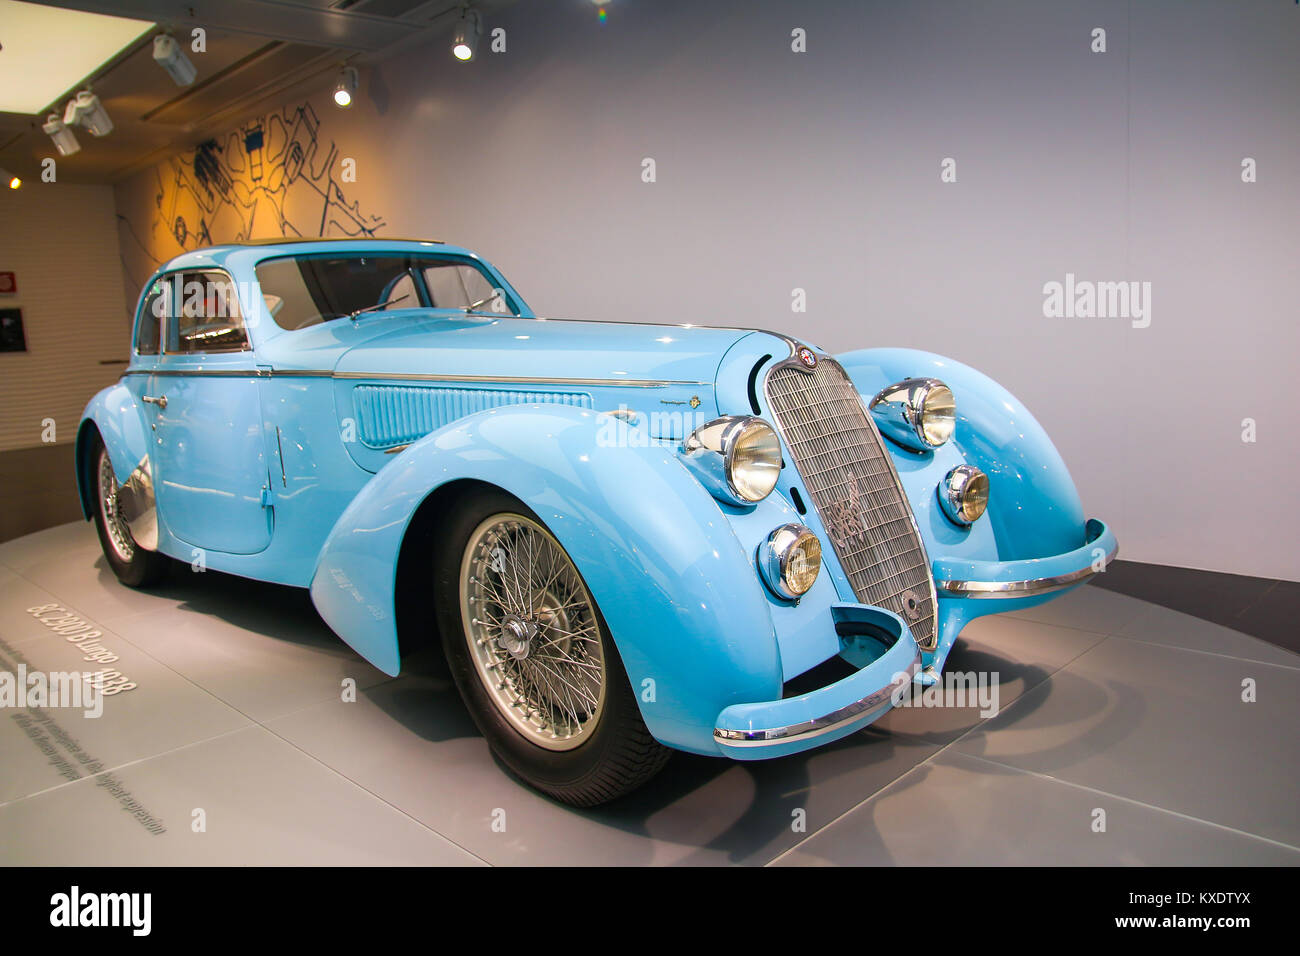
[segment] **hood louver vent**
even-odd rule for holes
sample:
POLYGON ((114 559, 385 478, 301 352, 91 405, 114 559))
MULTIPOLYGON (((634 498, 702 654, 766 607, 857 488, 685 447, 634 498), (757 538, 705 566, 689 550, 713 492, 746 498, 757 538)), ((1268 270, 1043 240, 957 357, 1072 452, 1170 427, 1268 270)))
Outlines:
POLYGON ((363 385, 355 388, 353 394, 359 440, 369 447, 384 448, 410 443, 449 423, 480 411, 503 406, 540 403, 559 404, 588 409, 592 407, 592 397, 585 393, 576 393, 432 387, 384 386, 363 385))

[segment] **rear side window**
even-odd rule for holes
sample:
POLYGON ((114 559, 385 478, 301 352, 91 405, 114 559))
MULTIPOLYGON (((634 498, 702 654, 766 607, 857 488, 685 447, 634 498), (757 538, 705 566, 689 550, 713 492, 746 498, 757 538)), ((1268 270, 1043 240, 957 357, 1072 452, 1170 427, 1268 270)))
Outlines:
POLYGON ((242 351, 250 348, 241 316, 234 283, 226 273, 212 271, 192 271, 175 273, 160 280, 164 287, 153 307, 153 311, 165 325, 165 351, 169 354, 185 354, 242 351))
POLYGON ((136 353, 140 355, 158 355, 160 342, 161 317, 165 308, 165 302, 160 308, 160 303, 166 294, 166 278, 159 278, 150 288, 145 299, 138 323, 135 346, 136 353))

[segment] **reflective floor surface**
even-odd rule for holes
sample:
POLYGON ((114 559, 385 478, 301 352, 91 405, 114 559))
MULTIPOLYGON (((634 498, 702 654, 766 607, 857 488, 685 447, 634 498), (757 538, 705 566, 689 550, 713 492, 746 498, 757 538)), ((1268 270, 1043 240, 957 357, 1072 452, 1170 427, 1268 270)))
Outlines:
POLYGON ((328 630, 302 591, 183 570, 163 589, 139 593, 119 585, 104 562, 92 524, 73 523, 0 544, 0 669, 70 671, 112 666, 137 686, 106 700, 98 720, 71 709, 0 708, 0 864, 931 864, 1300 864, 1300 656, 1243 634, 1123 595, 1087 586, 1034 611, 982 619, 968 627, 949 660, 948 670, 998 675, 998 713, 985 719, 976 706, 898 709, 861 733, 809 754, 750 765, 678 754, 646 789, 610 807, 578 812, 539 796, 514 780, 493 758, 463 708, 435 647, 416 653, 395 680, 371 668, 328 630), (94 626, 112 664, 87 664, 78 645, 40 623, 28 609, 57 604, 94 626), (343 699, 347 680, 355 682, 355 701, 343 699))

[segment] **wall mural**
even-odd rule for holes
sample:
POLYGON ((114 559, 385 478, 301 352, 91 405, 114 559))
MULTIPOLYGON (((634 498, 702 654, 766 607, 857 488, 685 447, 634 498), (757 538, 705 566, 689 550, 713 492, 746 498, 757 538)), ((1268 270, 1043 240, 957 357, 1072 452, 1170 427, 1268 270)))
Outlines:
POLYGON ((118 215, 128 298, 132 300, 158 265, 182 252, 224 242, 284 236, 372 236, 386 224, 383 217, 362 212, 359 201, 346 197, 337 145, 321 138, 320 120, 309 102, 258 118, 229 133, 161 163, 142 179, 154 187, 150 202, 120 202, 118 215))

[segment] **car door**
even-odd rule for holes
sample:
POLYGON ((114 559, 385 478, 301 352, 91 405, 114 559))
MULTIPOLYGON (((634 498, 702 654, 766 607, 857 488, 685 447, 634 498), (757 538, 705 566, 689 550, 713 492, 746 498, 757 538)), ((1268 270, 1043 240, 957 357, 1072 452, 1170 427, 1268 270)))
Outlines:
POLYGON ((175 537, 202 549, 239 554, 254 554, 268 547, 273 529, 256 364, 230 275, 215 269, 173 273, 167 277, 161 354, 150 382, 150 393, 143 399, 154 411, 152 427, 156 435, 154 473, 155 489, 162 521, 175 537))
POLYGON ((161 350, 162 311, 165 305, 166 281, 164 277, 157 277, 146 291, 139 304, 129 370, 123 378, 123 383, 131 394, 140 408, 149 446, 147 453, 151 463, 155 456, 157 423, 153 405, 146 402, 146 396, 154 396, 155 374, 161 350))

